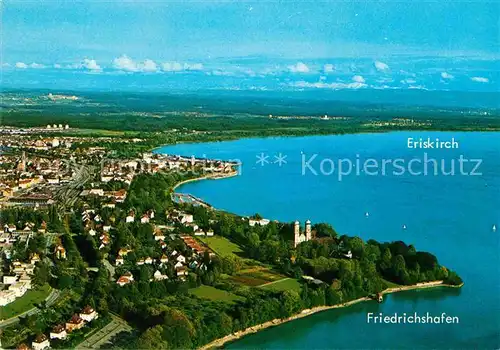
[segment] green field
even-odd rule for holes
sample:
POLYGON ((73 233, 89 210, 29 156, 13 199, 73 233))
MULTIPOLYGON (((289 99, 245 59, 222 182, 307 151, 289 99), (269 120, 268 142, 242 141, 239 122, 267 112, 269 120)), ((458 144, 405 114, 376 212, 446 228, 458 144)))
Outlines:
POLYGON ((294 290, 295 291, 300 292, 301 290, 301 285, 296 279, 290 278, 285 278, 280 280, 263 285, 260 286, 260 288, 276 291, 294 290))
POLYGON ((198 296, 198 297, 218 301, 222 301, 231 302, 239 300, 244 300, 244 298, 229 292, 212 287, 210 286, 202 285, 196 288, 189 289, 189 293, 198 296))
POLYGON ((252 267, 241 270, 233 276, 228 277, 232 282, 249 286, 258 286, 282 279, 286 277, 282 275, 271 270, 270 268, 261 266, 252 266, 252 267))
POLYGON ((5 306, 0 307, 0 319, 7 319, 13 317, 26 311, 32 308, 37 304, 41 302, 47 298, 51 291, 51 287, 49 285, 45 285, 39 288, 27 291, 22 297, 18 298, 13 302, 5 306))
POLYGON ((226 238, 219 236, 215 236, 211 237, 204 237, 199 239, 203 242, 216 253, 221 256, 225 256, 234 254, 235 255, 239 255, 243 252, 240 247, 236 244, 230 241, 226 238))

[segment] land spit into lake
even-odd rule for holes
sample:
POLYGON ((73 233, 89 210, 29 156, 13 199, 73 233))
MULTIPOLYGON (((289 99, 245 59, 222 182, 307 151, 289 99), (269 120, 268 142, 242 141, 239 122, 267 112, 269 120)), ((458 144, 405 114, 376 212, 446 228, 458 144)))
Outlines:
MULTIPOLYGON (((335 309, 348 307, 355 304, 366 301, 374 300, 374 298, 366 296, 343 303, 330 306, 321 306, 303 310, 299 313, 290 317, 282 319, 276 319, 257 325, 248 328, 242 331, 236 332, 221 338, 215 340, 199 348, 199 350, 205 350, 219 348, 225 344, 239 339, 243 337, 263 330, 272 327, 276 326, 321 312, 335 309)), ((443 281, 431 281, 413 285, 393 287, 383 290, 380 294, 382 295, 406 291, 440 287, 455 288, 461 288, 464 284, 456 285, 445 284, 443 281)))
MULTIPOLYGON (((335 309, 348 307, 355 304, 366 301, 373 301, 377 298, 370 296, 367 296, 356 299, 347 302, 329 306, 320 306, 303 310, 299 313, 287 318, 279 319, 278 318, 264 323, 249 327, 244 330, 236 332, 215 340, 199 348, 201 350, 205 350, 219 348, 226 344, 237 340, 245 336, 256 333, 265 329, 276 326, 321 312, 335 309)), ((446 284, 442 280, 419 283, 412 285, 404 285, 388 288, 380 292, 380 296, 388 294, 413 290, 417 290, 433 288, 461 288, 464 284, 456 285, 446 284)), ((172 194, 176 194, 174 190, 186 183, 208 179, 220 179, 237 176, 239 172, 236 171, 229 173, 215 175, 206 175, 190 179, 180 182, 173 187, 172 194)), ((196 197, 192 197, 198 200, 196 197)))

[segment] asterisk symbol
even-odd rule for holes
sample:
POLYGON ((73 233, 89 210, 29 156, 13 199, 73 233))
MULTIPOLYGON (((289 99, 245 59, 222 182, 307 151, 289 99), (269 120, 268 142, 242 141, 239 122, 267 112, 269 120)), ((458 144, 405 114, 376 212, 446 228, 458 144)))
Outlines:
POLYGON ((277 163, 280 167, 284 164, 287 164, 286 157, 287 159, 287 155, 284 155, 280 152, 276 157, 276 155, 274 156, 275 160, 274 163, 277 163))
POLYGON ((269 156, 264 154, 264 153, 259 154, 261 155, 256 155, 257 160, 256 163, 256 164, 260 164, 262 166, 270 162, 268 160, 269 156))

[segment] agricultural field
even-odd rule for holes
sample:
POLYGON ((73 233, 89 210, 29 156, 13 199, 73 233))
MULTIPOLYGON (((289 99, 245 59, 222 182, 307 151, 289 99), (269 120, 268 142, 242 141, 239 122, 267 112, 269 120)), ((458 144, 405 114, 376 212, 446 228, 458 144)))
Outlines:
POLYGON ((273 271, 269 268, 264 266, 253 266, 240 270, 238 273, 232 276, 228 277, 230 281, 235 283, 250 286, 258 286, 283 279, 286 277, 282 275, 273 271))
POLYGON ((210 286, 202 285, 195 288, 189 289, 189 293, 197 296, 198 297, 212 300, 216 301, 220 301, 233 302, 239 300, 244 300, 244 298, 229 292, 212 287, 210 286))
POLYGON ((238 245, 230 241, 226 238, 221 236, 215 236, 209 237, 198 238, 217 254, 222 257, 229 255, 234 255, 241 256, 242 250, 238 245))
POLYGON ((296 279, 290 278, 285 278, 280 280, 272 282, 259 286, 259 288, 261 288, 276 291, 295 290, 293 291, 300 292, 301 290, 301 285, 296 279))

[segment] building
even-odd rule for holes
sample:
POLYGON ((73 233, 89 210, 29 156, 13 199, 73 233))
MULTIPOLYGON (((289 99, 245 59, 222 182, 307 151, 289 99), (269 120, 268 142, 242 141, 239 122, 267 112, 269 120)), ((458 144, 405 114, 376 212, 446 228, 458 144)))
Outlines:
POLYGON ((3 284, 7 285, 11 285, 17 283, 17 276, 10 276, 4 275, 3 278, 3 284))
POLYGON ((176 272, 177 276, 184 276, 188 275, 188 271, 186 267, 182 266, 176 268, 176 272))
POLYGON ((50 339, 59 339, 61 340, 66 339, 67 335, 67 333, 65 327, 61 324, 56 326, 52 329, 52 330, 49 335, 50 337, 50 339))
POLYGON ((78 314, 74 314, 70 320, 65 324, 66 330, 68 332, 72 332, 73 330, 77 330, 83 328, 85 324, 85 322, 78 314))
POLYGON ((0 306, 4 306, 15 301, 16 297, 16 295, 14 291, 6 290, 2 290, 4 291, 0 291, 0 306))
POLYGON ((182 214, 180 222, 184 224, 185 223, 193 223, 194 219, 192 214, 182 214))
POLYGON ((126 218, 126 223, 130 223, 134 222, 135 218, 135 215, 133 211, 131 211, 126 218))
POLYGON ((79 316, 84 320, 88 322, 90 322, 98 318, 98 313, 90 306, 86 306, 82 311, 79 316))
POLYGON ((66 259, 66 249, 60 244, 58 245, 57 245, 54 252, 57 259, 66 259))
POLYGON ((305 224, 305 232, 301 234, 301 230, 299 221, 295 221, 294 224, 294 247, 297 247, 297 245, 303 242, 308 241, 312 239, 312 232, 311 221, 307 220, 305 224))
POLYGON ((116 283, 121 286, 127 285, 128 284, 134 281, 133 275, 129 272, 126 273, 120 277, 118 279, 116 283))
POLYGON ((158 270, 156 270, 153 276, 154 276, 154 280, 159 281, 163 280, 168 279, 168 276, 163 274, 158 270))
POLYGON ((32 346, 34 350, 43 350, 50 347, 50 342, 46 335, 43 334, 39 334, 32 343, 32 346))

